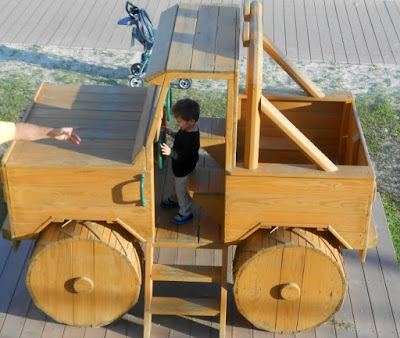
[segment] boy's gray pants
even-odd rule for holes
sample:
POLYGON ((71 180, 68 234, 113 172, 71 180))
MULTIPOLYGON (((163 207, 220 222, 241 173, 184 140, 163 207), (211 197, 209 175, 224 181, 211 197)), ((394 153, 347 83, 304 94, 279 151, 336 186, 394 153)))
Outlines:
POLYGON ((188 181, 189 175, 182 177, 175 177, 174 175, 174 190, 172 193, 172 197, 171 195, 170 200, 178 203, 179 205, 179 213, 183 216, 187 216, 191 214, 192 214, 192 205, 193 201, 191 197, 189 195, 187 191, 188 181))

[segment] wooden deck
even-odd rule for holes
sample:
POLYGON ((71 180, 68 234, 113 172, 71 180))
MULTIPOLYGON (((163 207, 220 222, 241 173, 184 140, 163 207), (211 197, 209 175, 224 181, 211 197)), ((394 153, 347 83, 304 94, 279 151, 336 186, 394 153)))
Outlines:
MULTIPOLYGON (((290 59, 357 64, 400 64, 400 2, 387 0, 262 0, 263 8, 264 31, 290 59)), ((69 48, 85 48, 103 50, 130 50, 130 27, 117 25, 118 20, 127 16, 125 9, 125 0, 28 0, 14 1, 0 0, 0 44, 13 45, 45 45, 69 48)), ((156 28, 161 12, 175 4, 183 2, 200 3, 232 3, 241 5, 242 0, 138 0, 133 2, 136 6, 146 9, 156 28)), ((136 46, 131 50, 142 50, 142 46, 136 46)))
MULTIPOLYGON (((369 249, 366 262, 362 265, 357 251, 344 251, 344 258, 349 287, 343 308, 332 319, 319 328, 296 335, 284 334, 274 334, 256 329, 237 312, 232 293, 232 261, 234 253, 234 247, 229 248, 228 274, 229 278, 228 297, 227 337, 386 337, 400 337, 400 294, 397 289, 400 284, 400 271, 398 266, 379 194, 373 208, 373 214, 379 238, 377 248, 369 249)), ((0 237, 0 337, 88 337, 141 337, 143 332, 143 289, 138 303, 121 319, 104 328, 79 328, 57 323, 47 316, 34 305, 25 285, 25 278, 31 252, 34 245, 34 241, 23 241, 18 251, 13 252, 11 243, 0 237)), ((206 248, 211 242, 219 242, 219 226, 197 206, 195 213, 195 221, 184 226, 176 226, 168 221, 173 215, 173 211, 163 212, 157 211, 158 218, 157 243, 168 246, 168 241, 174 242, 178 237, 181 242, 186 242, 186 248, 161 247, 155 250, 155 263, 193 265, 221 265, 222 259, 220 250, 208 249, 190 249, 191 243, 196 243, 202 239, 206 248), (204 231, 199 227, 200 221, 208 226, 203 237, 199 236, 204 231)), ((202 317, 195 318, 153 315, 152 337, 218 337, 218 318, 202 317)), ((214 298, 218 296, 219 289, 217 284, 156 282, 154 296, 207 297, 214 298)), ((167 192, 168 184, 164 184, 167 170, 157 173, 157 183, 161 190, 167 192)))

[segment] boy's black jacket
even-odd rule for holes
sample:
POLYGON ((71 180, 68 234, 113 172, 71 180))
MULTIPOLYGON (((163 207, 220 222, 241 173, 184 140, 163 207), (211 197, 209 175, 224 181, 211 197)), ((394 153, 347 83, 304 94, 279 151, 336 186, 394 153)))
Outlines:
POLYGON ((200 135, 199 130, 192 132, 188 132, 181 129, 177 132, 175 138, 174 143, 170 156, 172 160, 172 168, 173 172, 176 177, 183 177, 191 173, 194 169, 199 158, 198 152, 200 145, 200 135))

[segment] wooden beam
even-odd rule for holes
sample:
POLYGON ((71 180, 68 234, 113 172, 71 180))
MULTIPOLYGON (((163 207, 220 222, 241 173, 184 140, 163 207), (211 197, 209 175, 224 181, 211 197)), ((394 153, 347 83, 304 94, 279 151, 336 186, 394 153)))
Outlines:
POLYGON ((313 97, 320 98, 324 97, 325 95, 304 73, 299 70, 295 64, 286 57, 276 46, 270 39, 263 35, 263 48, 270 56, 304 91, 309 95, 313 97))
POLYGON ((261 97, 261 111, 273 121, 289 138, 295 142, 306 155, 318 166, 324 170, 328 172, 333 172, 338 170, 335 164, 314 145, 309 139, 286 118, 278 109, 273 106, 271 102, 264 97, 261 97))
POLYGON ((251 4, 250 27, 250 38, 249 49, 247 83, 247 92, 248 98, 247 103, 248 105, 247 110, 244 157, 246 168, 255 169, 258 167, 260 130, 260 123, 259 106, 262 93, 263 58, 262 38, 263 36, 262 25, 262 5, 255 1, 251 4))
POLYGON ((243 46, 245 47, 249 47, 250 33, 250 26, 248 22, 244 22, 243 25, 243 29, 242 36, 243 46))
POLYGON ((245 22, 249 22, 250 20, 250 0, 244 0, 243 9, 244 20, 245 22))

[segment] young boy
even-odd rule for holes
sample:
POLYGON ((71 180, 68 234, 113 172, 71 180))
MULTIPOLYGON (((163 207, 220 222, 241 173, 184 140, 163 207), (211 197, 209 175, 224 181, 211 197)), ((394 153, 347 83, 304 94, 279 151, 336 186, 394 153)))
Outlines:
POLYGON ((184 224, 193 220, 192 205, 192 200, 187 191, 188 178, 190 174, 195 168, 199 157, 198 153, 200 145, 200 139, 199 130, 196 123, 199 117, 200 111, 199 105, 196 101, 189 99, 184 99, 177 102, 172 108, 173 115, 180 129, 178 132, 173 132, 169 127, 162 127, 167 134, 175 138, 173 148, 164 143, 161 147, 162 154, 168 156, 172 159, 172 168, 174 176, 174 190, 172 195, 167 200, 162 202, 162 206, 166 208, 179 208, 179 212, 171 221, 176 224, 184 224))

